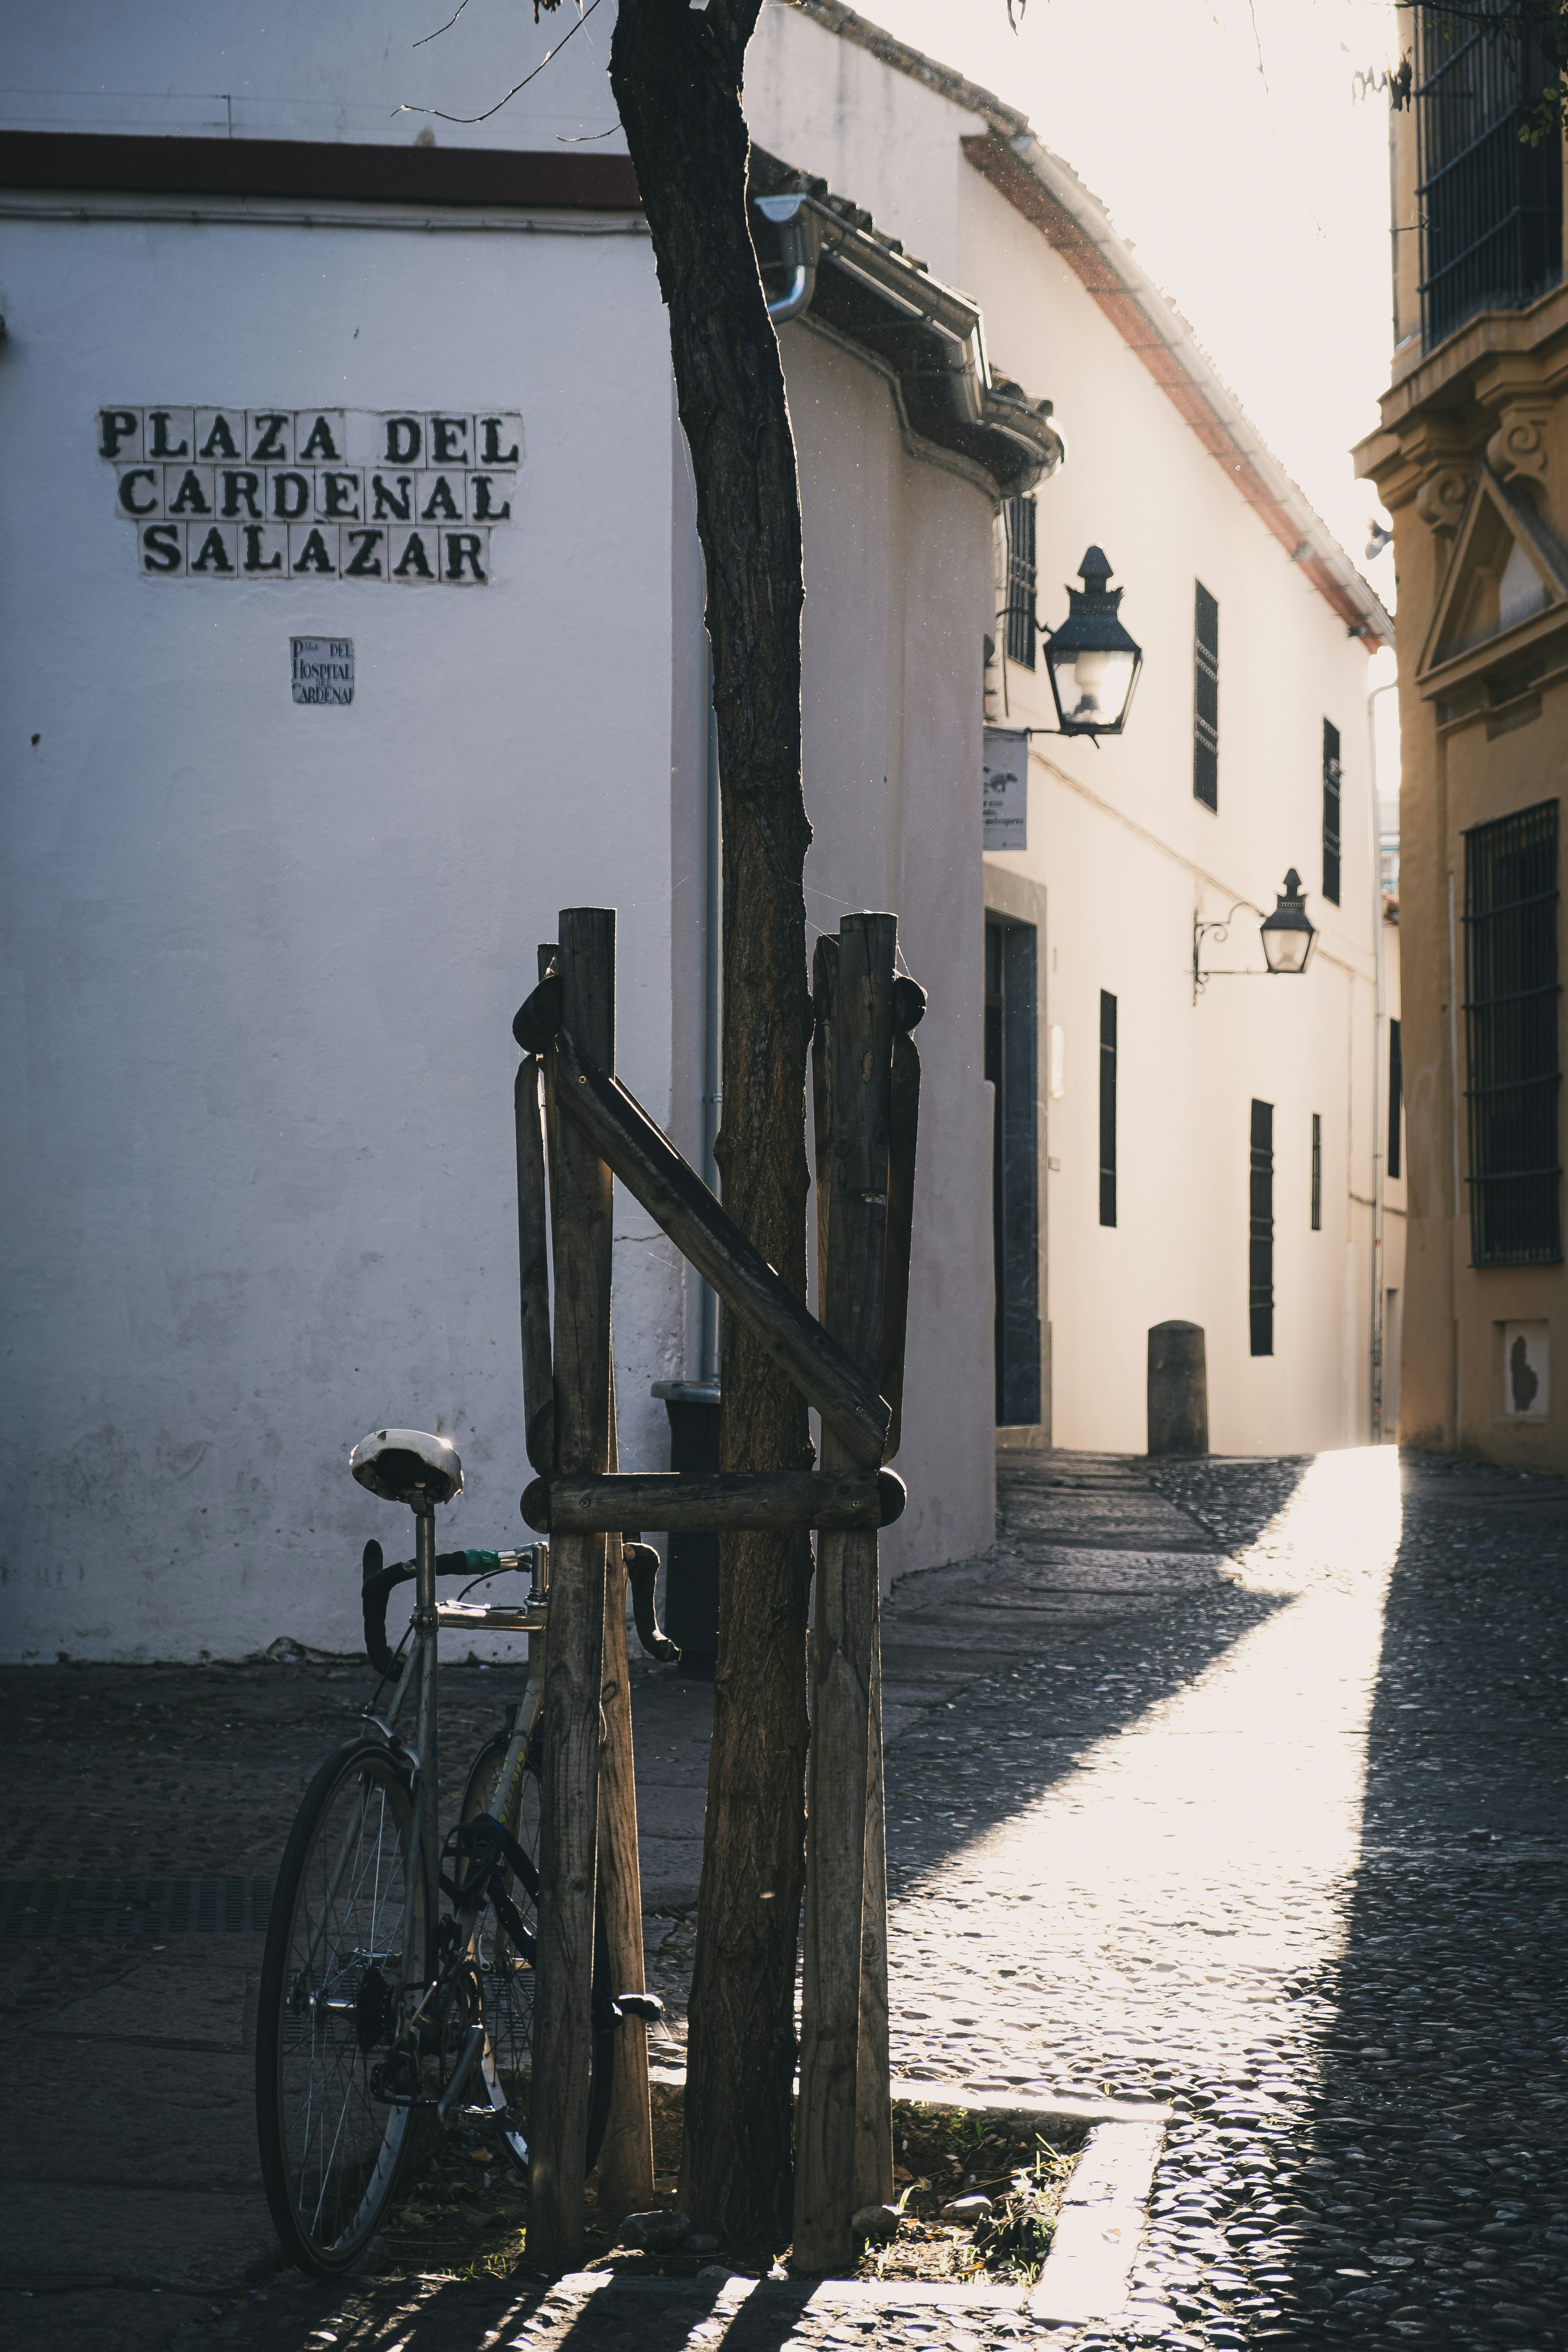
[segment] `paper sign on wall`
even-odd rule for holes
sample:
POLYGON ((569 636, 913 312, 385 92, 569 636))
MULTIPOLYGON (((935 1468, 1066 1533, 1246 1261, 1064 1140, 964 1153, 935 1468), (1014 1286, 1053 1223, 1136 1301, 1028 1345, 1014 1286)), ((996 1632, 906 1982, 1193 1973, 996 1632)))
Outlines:
POLYGON ((1027 845, 1027 796, 1028 730, 985 728, 984 739, 984 849, 991 851, 1024 851, 1027 845))
POLYGON ((522 420, 511 412, 390 412, 128 406, 98 412, 98 453, 115 475, 115 511, 136 529, 137 567, 145 577, 268 581, 343 579, 414 585, 483 586, 491 581, 492 531, 513 519, 516 470, 522 457, 522 420))

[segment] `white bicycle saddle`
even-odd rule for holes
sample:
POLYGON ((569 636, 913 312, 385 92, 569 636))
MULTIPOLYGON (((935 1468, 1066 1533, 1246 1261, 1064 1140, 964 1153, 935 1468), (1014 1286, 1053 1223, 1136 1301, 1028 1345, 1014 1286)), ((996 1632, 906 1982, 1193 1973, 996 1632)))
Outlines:
POLYGON ((365 1436, 354 1449, 349 1465, 355 1479, 373 1493, 387 1500, 413 1506, 424 1499, 436 1504, 450 1501, 463 1490, 461 1458, 448 1441, 438 1435, 408 1429, 386 1428, 365 1436))

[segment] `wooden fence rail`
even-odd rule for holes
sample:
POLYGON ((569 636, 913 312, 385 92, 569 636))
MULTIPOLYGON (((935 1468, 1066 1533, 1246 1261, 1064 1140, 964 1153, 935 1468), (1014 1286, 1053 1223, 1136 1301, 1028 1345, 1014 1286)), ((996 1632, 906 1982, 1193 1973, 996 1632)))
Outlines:
POLYGON ((902 1480, 892 1471, 851 1470, 827 1474, 791 1471, 762 1473, 647 1473, 537 1479, 523 1492, 522 1515, 529 1527, 550 1533, 605 1530, 635 1537, 646 1527, 667 1530, 735 1531, 784 1527, 842 1529, 887 1526, 900 1517, 908 1495, 902 1480))

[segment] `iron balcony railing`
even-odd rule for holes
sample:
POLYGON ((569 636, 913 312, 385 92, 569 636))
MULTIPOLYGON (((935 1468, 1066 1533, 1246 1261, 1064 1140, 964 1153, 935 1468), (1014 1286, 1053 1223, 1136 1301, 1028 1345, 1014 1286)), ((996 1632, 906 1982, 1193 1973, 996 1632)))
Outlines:
MULTIPOLYGON (((1481 310, 1521 307, 1558 280, 1562 268, 1563 188, 1561 138, 1556 132, 1531 148, 1520 137, 1551 75, 1537 45, 1516 37, 1501 20, 1494 26, 1426 5, 1418 15, 1415 106, 1422 250, 1421 308, 1424 349, 1429 351, 1481 310)), ((1506 0, 1479 0, 1484 9, 1503 18, 1506 0)))

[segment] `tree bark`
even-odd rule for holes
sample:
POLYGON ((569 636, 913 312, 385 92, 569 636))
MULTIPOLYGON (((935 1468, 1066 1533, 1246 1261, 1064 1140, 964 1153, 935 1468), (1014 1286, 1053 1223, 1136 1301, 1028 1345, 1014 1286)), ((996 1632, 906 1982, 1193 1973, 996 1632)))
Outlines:
MULTIPOLYGON (((748 137, 742 110, 742 62, 762 0, 620 0, 610 73, 643 198, 670 324, 678 404, 694 466, 719 737, 723 841, 723 1108, 717 1150, 726 1210, 793 1290, 805 1297, 805 1067, 810 1031, 802 868, 810 834, 801 785, 800 625, 804 596, 798 481, 780 355, 757 270, 746 210, 748 137)), ((809 1538, 802 1532, 724 1538, 714 1717, 689 2033, 682 2201, 700 2228, 721 2231, 732 2244, 781 2248, 791 2228, 795 1970, 803 1876, 809 1538)), ((805 1469, 813 1462, 805 1403, 732 1318, 725 1318, 721 1454, 725 1469, 805 1469)))

